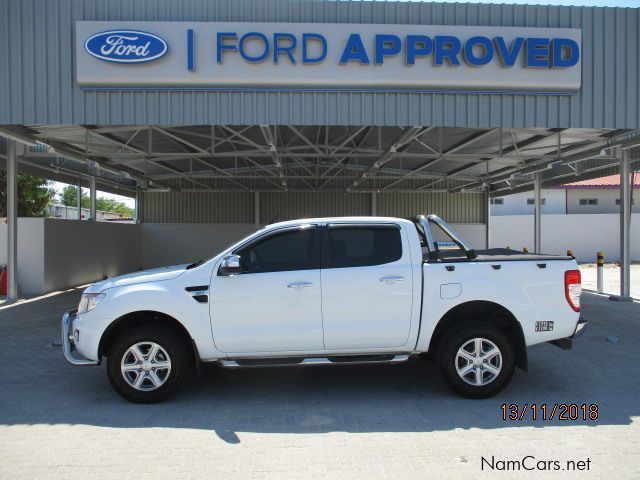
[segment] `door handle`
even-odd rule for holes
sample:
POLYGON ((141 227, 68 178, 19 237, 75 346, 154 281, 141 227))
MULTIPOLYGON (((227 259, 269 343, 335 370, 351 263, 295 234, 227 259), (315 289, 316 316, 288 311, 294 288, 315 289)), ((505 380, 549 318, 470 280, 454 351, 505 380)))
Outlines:
POLYGON ((287 285, 287 288, 298 289, 307 288, 312 286, 313 284, 310 282, 302 281, 300 282, 294 282, 287 285))
POLYGON ((387 284, 391 284, 398 283, 404 281, 404 277, 400 276, 392 275, 391 276, 387 276, 383 277, 380 278, 380 282, 387 284))

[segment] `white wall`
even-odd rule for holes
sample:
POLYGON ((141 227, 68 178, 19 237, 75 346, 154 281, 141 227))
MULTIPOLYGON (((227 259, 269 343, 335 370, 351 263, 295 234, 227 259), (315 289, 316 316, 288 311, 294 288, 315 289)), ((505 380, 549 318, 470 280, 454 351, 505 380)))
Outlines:
MULTIPOLYGON (((620 229, 619 222, 620 218, 619 214, 598 214, 588 215, 577 214, 573 215, 542 215, 542 253, 557 254, 565 254, 568 249, 572 249, 579 262, 595 262, 596 251, 604 251, 606 262, 619 261, 619 239, 620 229)), ((526 246, 533 252, 533 215, 515 215, 513 216, 496 216, 491 218, 491 247, 510 247, 519 250, 526 246)), ((640 214, 633 214, 631 221, 631 261, 640 261, 640 214)))
MULTIPOLYGON (((533 190, 495 198, 503 199, 503 204, 492 204, 490 208, 492 216, 511 215, 532 215, 534 211, 534 205, 528 205, 526 200, 534 198, 533 190)), ((542 208, 542 214, 559 214, 566 213, 566 201, 565 190, 561 189, 541 189, 541 197, 546 201, 542 208)))
MULTIPOLYGON (((19 266, 17 278, 19 292, 28 294, 45 292, 44 243, 44 218, 19 218, 17 227, 18 235, 17 241, 18 247, 18 252, 17 261, 19 266)), ((6 265, 7 261, 7 225, 4 218, 0 220, 0 265, 6 265)))
MULTIPOLYGON (((620 197, 619 189, 615 188, 611 189, 593 189, 567 189, 567 213, 576 214, 611 213, 618 213, 621 208, 615 203, 620 197), (598 205, 580 205, 580 199, 598 199, 598 205)), ((634 189, 632 212, 636 213, 640 213, 640 189, 634 189)))

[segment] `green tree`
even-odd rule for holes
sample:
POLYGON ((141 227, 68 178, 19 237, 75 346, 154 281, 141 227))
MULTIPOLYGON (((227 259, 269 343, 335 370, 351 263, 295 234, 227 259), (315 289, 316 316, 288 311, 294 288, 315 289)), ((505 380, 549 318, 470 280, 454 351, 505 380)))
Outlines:
POLYGON ((124 203, 114 199, 100 197, 96 199, 96 206, 97 210, 120 213, 125 217, 133 217, 134 213, 133 209, 129 207, 124 203))
MULTIPOLYGON (((130 208, 124 203, 117 200, 103 197, 98 197, 96 200, 96 209, 99 211, 114 212, 122 214, 125 217, 133 217, 134 213, 134 210, 130 208)), ((69 185, 65 187, 60 195, 60 201, 64 206, 77 207, 77 186, 69 185)), ((90 208, 90 200, 88 194, 83 190, 81 198, 81 202, 82 208, 90 208)))
MULTIPOLYGON (((55 195, 55 190, 50 187, 50 182, 41 177, 26 175, 18 175, 17 181, 18 191, 18 216, 23 217, 43 217, 47 215, 47 210, 46 208, 55 195)), ((6 217, 7 215, 6 171, 0 171, 0 216, 6 217)))
MULTIPOLYGON (((77 187, 72 185, 67 185, 63 190, 60 196, 60 201, 63 205, 73 207, 77 207, 77 187)), ((83 189, 81 199, 81 206, 84 208, 89 208, 90 204, 90 200, 87 193, 83 189)))

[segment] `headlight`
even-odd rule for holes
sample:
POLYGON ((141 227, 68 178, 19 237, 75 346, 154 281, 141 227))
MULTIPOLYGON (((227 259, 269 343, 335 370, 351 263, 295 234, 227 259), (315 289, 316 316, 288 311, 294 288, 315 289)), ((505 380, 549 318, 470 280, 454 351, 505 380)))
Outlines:
POLYGON ((88 312, 92 310, 107 296, 103 293, 83 293, 80 301, 78 307, 78 314, 82 314, 88 312))

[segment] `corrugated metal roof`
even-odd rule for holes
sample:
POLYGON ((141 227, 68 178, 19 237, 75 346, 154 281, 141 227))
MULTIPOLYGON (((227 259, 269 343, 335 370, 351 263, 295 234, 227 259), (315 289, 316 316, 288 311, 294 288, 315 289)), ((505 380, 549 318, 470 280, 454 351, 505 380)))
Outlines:
POLYGON ((640 9, 572 7, 533 5, 458 4, 308 0, 220 0, 215 2, 184 0, 47 0, 1 1, 0 9, 0 124, 126 124, 199 125, 222 124, 319 125, 379 125, 383 126, 432 125, 471 127, 533 127, 640 128, 640 9), (269 92, 105 92, 83 91, 75 84, 73 62, 74 23, 78 20, 243 21, 473 25, 529 27, 566 27, 583 28, 583 86, 576 95, 464 94, 392 92, 387 93, 269 92))

